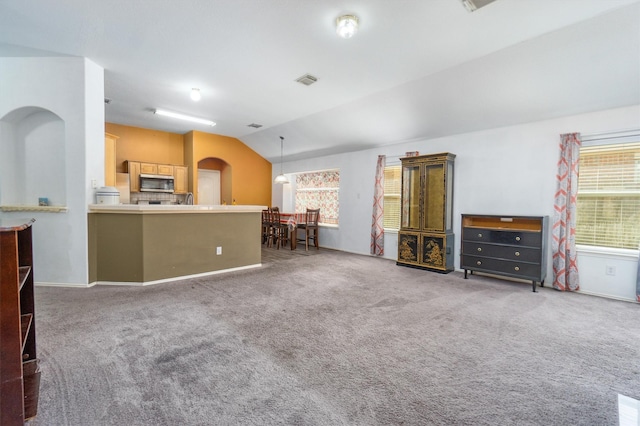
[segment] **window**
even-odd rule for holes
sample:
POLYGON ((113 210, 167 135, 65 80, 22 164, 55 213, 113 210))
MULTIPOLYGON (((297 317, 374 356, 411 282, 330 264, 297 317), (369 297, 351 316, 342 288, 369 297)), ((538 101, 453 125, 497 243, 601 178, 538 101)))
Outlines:
POLYGON ((623 143, 600 145, 586 141, 580 151, 576 230, 576 244, 637 250, 640 242, 640 136, 635 143, 623 143))
POLYGON ((384 195, 383 204, 384 214, 383 219, 384 223, 383 226, 387 229, 399 229, 400 225, 401 187, 401 165, 394 165, 390 166, 386 166, 384 170, 384 195))
POLYGON ((295 211, 300 212, 304 212, 308 208, 313 209, 320 208, 320 223, 337 225, 339 222, 339 195, 340 177, 339 170, 330 170, 325 171, 301 173, 296 175, 295 202, 295 211))

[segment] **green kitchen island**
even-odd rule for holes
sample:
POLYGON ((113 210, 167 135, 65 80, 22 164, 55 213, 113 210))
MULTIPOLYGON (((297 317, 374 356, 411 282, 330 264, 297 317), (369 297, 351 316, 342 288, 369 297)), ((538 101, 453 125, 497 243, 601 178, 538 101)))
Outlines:
POLYGON ((219 206, 201 205, 117 205, 95 204, 89 206, 88 227, 89 284, 146 285, 236 270, 261 266, 261 212, 266 206, 223 205, 219 206))

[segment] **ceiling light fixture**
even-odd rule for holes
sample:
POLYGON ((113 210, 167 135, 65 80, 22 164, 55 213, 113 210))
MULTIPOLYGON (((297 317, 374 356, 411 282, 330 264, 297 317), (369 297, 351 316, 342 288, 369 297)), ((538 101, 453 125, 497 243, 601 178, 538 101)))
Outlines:
POLYGON ((359 21, 358 17, 354 15, 344 15, 336 18, 336 31, 339 36, 346 39, 350 38, 355 35, 358 29, 359 21))
POLYGON ((283 155, 283 142, 284 138, 280 135, 281 143, 281 157, 280 166, 281 170, 279 175, 275 177, 274 183, 279 184, 287 184, 290 182, 289 181, 282 171, 283 155))
POLYGON ((199 101, 201 98, 200 88, 192 88, 191 90, 191 94, 190 96, 193 101, 199 101))
POLYGON ((215 127, 216 123, 210 120, 194 117, 182 114, 164 110, 160 109, 156 109, 152 111, 158 115, 170 117, 198 123, 207 125, 215 127))

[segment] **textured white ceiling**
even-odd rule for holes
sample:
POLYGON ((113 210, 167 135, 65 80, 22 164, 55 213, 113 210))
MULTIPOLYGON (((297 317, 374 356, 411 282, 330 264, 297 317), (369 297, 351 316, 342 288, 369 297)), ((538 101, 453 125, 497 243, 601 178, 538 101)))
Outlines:
POLYGON ((640 103, 640 0, 499 0, 470 14, 458 0, 209 0, 115 0, 98 2, 82 0, 0 0, 0 56, 57 54, 86 57, 105 68, 105 96, 113 100, 106 108, 106 121, 178 133, 196 130, 236 137, 270 160, 279 161, 281 135, 285 137, 285 160, 354 150, 415 139, 442 136, 640 103), (347 13, 359 15, 361 26, 359 33, 349 41, 336 37, 334 26, 335 17, 347 13), (155 116, 149 110, 163 108, 211 119, 219 123, 212 128, 155 116), (294 80, 307 72, 319 78, 312 87, 299 84, 294 80), (200 87, 203 99, 196 104, 188 98, 191 87, 200 87), (252 122, 264 125, 259 130, 246 126, 252 122))

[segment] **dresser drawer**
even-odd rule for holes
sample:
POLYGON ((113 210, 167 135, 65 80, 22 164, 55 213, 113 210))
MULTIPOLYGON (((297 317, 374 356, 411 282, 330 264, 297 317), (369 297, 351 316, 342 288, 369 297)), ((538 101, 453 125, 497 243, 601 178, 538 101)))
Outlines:
POLYGON ((541 243, 541 232, 534 232, 515 230, 501 230, 477 228, 473 228, 463 228, 462 236, 463 240, 470 241, 476 241, 523 246, 540 247, 541 243))
POLYGON ((486 258, 478 256, 465 255, 463 254, 461 258, 461 268, 465 269, 483 271, 493 273, 513 276, 523 278, 540 280, 541 268, 540 264, 522 262, 491 258, 486 258))
POLYGON ((463 243, 463 254, 474 256, 490 257, 525 262, 539 263, 541 258, 541 250, 537 248, 514 246, 500 245, 467 241, 463 243))

